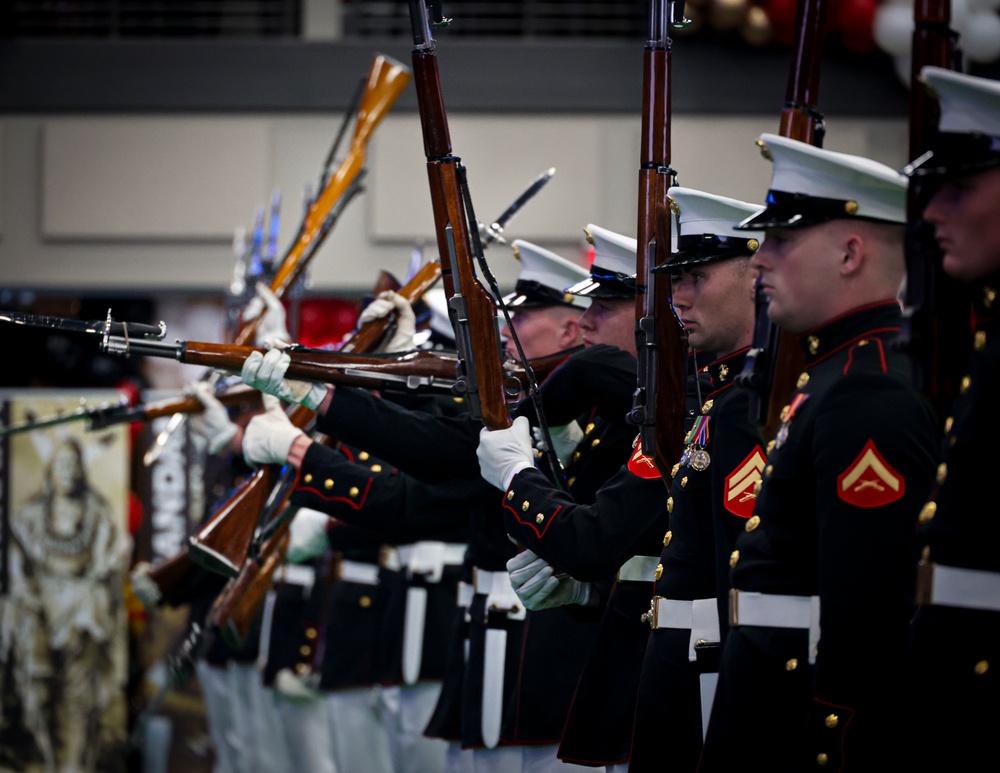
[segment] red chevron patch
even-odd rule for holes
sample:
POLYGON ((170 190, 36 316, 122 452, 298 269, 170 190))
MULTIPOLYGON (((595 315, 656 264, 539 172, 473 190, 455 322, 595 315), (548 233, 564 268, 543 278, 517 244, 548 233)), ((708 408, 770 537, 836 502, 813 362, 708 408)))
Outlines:
POLYGON ((905 479, 890 466, 879 452, 873 441, 869 439, 856 459, 837 479, 837 494, 840 499, 850 504, 864 508, 875 508, 889 504, 901 498, 905 492, 905 479))

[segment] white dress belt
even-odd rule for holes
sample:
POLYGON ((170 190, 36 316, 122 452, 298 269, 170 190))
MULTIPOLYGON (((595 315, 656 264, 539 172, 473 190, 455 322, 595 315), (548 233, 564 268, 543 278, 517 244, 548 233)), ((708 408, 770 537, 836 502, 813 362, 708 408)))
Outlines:
POLYGON ((473 567, 473 583, 475 594, 487 595, 486 606, 487 611, 495 610, 506 611, 510 619, 524 619, 526 610, 513 588, 507 571, 486 571, 473 567))
POLYGON ((696 661, 695 644, 701 642, 718 643, 721 638, 717 602, 715 598, 691 600, 670 599, 655 595, 652 600, 650 610, 642 615, 642 622, 648 622, 652 629, 672 628, 690 631, 689 644, 689 661, 696 661))
POLYGON ((367 563, 349 560, 341 560, 338 565, 337 574, 338 579, 361 584, 374 585, 378 585, 379 565, 372 563, 367 563))
POLYGON ((989 571, 947 566, 928 562, 921 562, 918 567, 917 600, 920 604, 948 606, 989 611, 1000 611, 1000 573, 989 571))
POLYGON ((311 588, 315 581, 315 571, 313 567, 308 565, 290 564, 282 564, 275 573, 274 580, 276 582, 301 586, 307 590, 311 588))
POLYGON ((742 625, 781 628, 801 629, 809 631, 809 644, 808 655, 809 663, 814 663, 820 632, 819 619, 820 605, 818 596, 801 596, 742 591, 735 589, 730 589, 730 625, 734 627, 742 625))

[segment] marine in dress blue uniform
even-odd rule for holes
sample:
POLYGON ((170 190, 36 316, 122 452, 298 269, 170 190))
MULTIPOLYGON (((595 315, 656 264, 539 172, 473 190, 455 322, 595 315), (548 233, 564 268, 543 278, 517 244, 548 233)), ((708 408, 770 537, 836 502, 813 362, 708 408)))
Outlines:
POLYGON ((995 227, 1000 206, 1000 82, 926 66, 920 74, 940 104, 939 132, 929 157, 907 171, 933 192, 922 215, 934 228, 946 273, 967 283, 972 314, 972 351, 959 393, 946 419, 934 488, 920 513, 917 534, 920 562, 918 570, 918 608, 912 625, 907 656, 909 682, 904 709, 920 721, 910 723, 906 747, 910 770, 973 769, 987 764, 994 754, 993 738, 1000 716, 997 699, 1000 656, 1000 564, 996 549, 1000 528, 993 514, 991 484, 996 468, 996 439, 1000 429, 1000 298, 1000 234, 995 227))
POLYGON ((765 459, 760 433, 750 418, 750 392, 736 386, 736 377, 743 370, 754 327, 754 276, 748 261, 761 243, 764 234, 736 230, 735 223, 759 210, 759 206, 692 189, 673 187, 667 192, 677 209, 677 248, 668 261, 653 272, 670 272, 673 286, 672 302, 704 367, 699 371, 711 379, 699 412, 686 437, 683 453, 670 472, 669 524, 656 572, 654 594, 645 618, 651 629, 642 667, 629 771, 660 771, 666 763, 672 771, 696 771, 717 674, 717 658, 728 620, 728 560, 735 541, 753 513, 756 488, 765 459))
POLYGON ((893 348, 902 320, 896 296, 903 277, 902 226, 905 219, 905 178, 883 164, 766 133, 760 137, 762 152, 774 163, 766 207, 740 227, 766 230, 766 240, 752 259, 768 299, 768 318, 799 338, 806 363, 768 452, 754 511, 732 552, 730 626, 722 651, 719 678, 699 769, 705 773, 742 767, 750 769, 884 770, 891 766, 899 748, 894 736, 900 717, 891 711, 901 686, 900 657, 913 607, 915 564, 911 541, 917 512, 931 485, 936 441, 932 418, 921 396, 913 389, 911 362, 893 348))

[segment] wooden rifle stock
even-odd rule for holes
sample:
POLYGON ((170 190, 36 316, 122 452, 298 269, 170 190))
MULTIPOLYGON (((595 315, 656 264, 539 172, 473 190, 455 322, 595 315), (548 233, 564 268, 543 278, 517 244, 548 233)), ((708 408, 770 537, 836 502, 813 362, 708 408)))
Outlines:
MULTIPOLYGON (((241 485, 200 530, 189 538, 188 550, 193 561, 208 570, 231 577, 237 575, 245 562, 263 512, 279 512, 290 490, 290 486, 278 487, 280 467, 276 465, 262 465, 241 485)), ((290 423, 304 430, 314 418, 315 412, 298 404, 289 415, 290 423)))
MULTIPOLYGON (((970 319, 971 307, 967 289, 964 284, 943 271, 940 251, 933 237, 933 229, 923 218, 923 212, 932 191, 927 191, 921 177, 910 176, 908 186, 905 252, 907 271, 904 310, 904 323, 899 345, 913 358, 915 382, 940 422, 947 415, 954 400, 958 395, 971 347, 970 319)), ((939 110, 937 103, 919 81, 920 69, 928 65, 949 69, 957 67, 956 34, 950 29, 950 0, 916 0, 914 7, 909 114, 909 158, 913 162, 931 148, 937 129, 939 110)))
POLYGON ((671 167, 671 41, 669 34, 675 4, 669 0, 651 0, 649 10, 650 29, 643 60, 643 93, 638 200, 636 295, 636 340, 638 359, 637 385, 630 420, 640 426, 640 440, 644 452, 652 456, 666 483, 670 484, 669 471, 680 454, 683 441, 685 346, 682 333, 671 304, 670 274, 651 274, 652 268, 669 259, 671 240, 671 216, 668 190, 675 182, 676 173, 671 167))
MULTIPOLYGON (((821 146, 825 129, 822 116, 815 110, 825 29, 826 0, 799 0, 792 58, 786 91, 786 101, 780 117, 779 133, 783 136, 821 146)), ((752 408, 763 438, 768 441, 774 437, 781 422, 781 413, 796 389, 797 377, 803 370, 805 359, 797 337, 771 324, 758 324, 756 331, 762 333, 765 340, 754 339, 753 349, 765 352, 765 362, 748 358, 750 367, 763 367, 765 374, 748 374, 739 381, 744 384, 757 384, 764 393, 752 408)), ((767 313, 764 305, 758 303, 758 313, 767 313)))
POLYGON ((459 169, 460 159, 453 155, 438 68, 435 43, 431 35, 424 0, 410 0, 411 25, 414 31, 412 66, 420 116, 436 235, 446 293, 449 298, 449 310, 455 329, 460 362, 456 389, 467 397, 472 415, 480 418, 488 429, 508 428, 511 424, 505 387, 495 301, 478 280, 474 268, 467 214, 464 204, 459 169))
MULTIPOLYGON (((373 60, 356 116, 353 136, 348 153, 336 171, 310 205, 300 228, 297 238, 285 255, 271 283, 271 289, 279 300, 303 273, 310 257, 315 254, 318 238, 324 235, 324 221, 358 177, 365 163, 367 146, 372 134, 410 82, 411 76, 408 68, 389 57, 378 53, 373 60)), ((243 322, 233 342, 242 345, 253 340, 262 315, 258 315, 255 319, 243 322)))
POLYGON ((289 547, 291 517, 285 517, 261 547, 259 554, 249 558, 238 575, 229 581, 212 606, 206 621, 218 629, 223 640, 231 646, 238 647, 244 642, 259 612, 262 601, 271 585, 274 574, 283 561, 289 547))
POLYGON ((179 596, 178 590, 196 566, 185 546, 176 554, 152 567, 149 571, 148 577, 159 589, 162 603, 172 607, 187 601, 179 596))

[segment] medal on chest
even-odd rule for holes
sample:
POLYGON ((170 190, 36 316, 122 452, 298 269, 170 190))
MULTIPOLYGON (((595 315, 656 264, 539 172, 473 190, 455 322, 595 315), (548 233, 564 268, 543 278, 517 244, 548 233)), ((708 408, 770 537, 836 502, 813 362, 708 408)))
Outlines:
POLYGON ((711 458, 706 448, 709 437, 709 416, 703 415, 698 417, 685 439, 685 447, 680 460, 681 466, 688 466, 697 471, 704 471, 710 466, 711 458))
POLYGON ((809 397, 808 394, 799 392, 795 395, 789 404, 782 410, 780 418, 782 422, 775 436, 775 448, 780 447, 787 439, 791 423, 797 412, 809 397))

